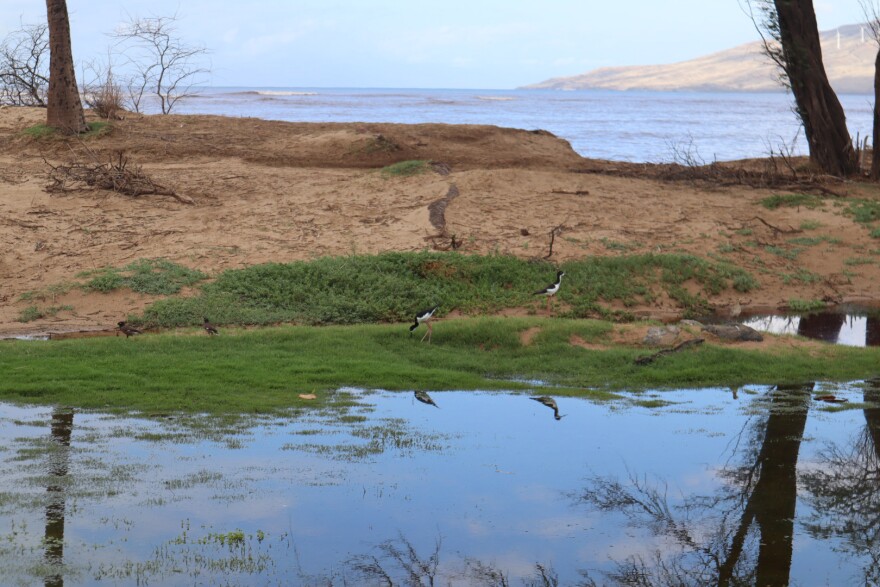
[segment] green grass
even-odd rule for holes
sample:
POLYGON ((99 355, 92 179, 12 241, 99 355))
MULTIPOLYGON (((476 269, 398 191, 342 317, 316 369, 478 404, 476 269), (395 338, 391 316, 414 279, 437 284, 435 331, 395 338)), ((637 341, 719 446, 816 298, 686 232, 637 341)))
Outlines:
POLYGON ((812 209, 823 205, 822 199, 814 195, 806 194, 775 194, 760 201, 761 205, 769 209, 776 209, 782 207, 804 207, 812 209))
POLYGON ((430 165, 429 161, 421 160, 409 160, 392 164, 385 167, 380 170, 381 175, 385 177, 407 177, 417 175, 425 172, 430 169, 430 165))
POLYGON ((80 286, 85 290, 92 291, 108 292, 122 288, 128 288, 136 292, 157 295, 170 295, 180 292, 183 287, 191 286, 208 278, 204 273, 160 258, 161 259, 140 259, 120 269, 116 268, 105 268, 81 273, 77 276, 88 280, 80 286))
POLYGON ((878 349, 829 346, 817 353, 788 349, 774 353, 705 344, 693 351, 671 354, 646 367, 635 366, 634 359, 648 351, 612 345, 605 350, 588 350, 568 343, 573 334, 593 343, 607 343, 612 324, 600 321, 541 318, 475 318, 440 321, 434 327, 433 344, 419 343, 420 333, 411 337, 406 324, 315 327, 291 326, 252 330, 226 329, 217 337, 176 333, 53 341, 3 341, 0 345, 0 396, 1 400, 92 409, 167 413, 171 411, 218 414, 255 414, 325 404, 341 386, 358 386, 396 391, 491 389, 539 391, 521 381, 536 379, 558 385, 552 394, 609 398, 612 391, 792 382, 807 380, 854 380, 878 372, 878 349), (527 347, 521 344, 519 333, 534 326, 542 328, 527 347), (320 399, 309 401, 296 397, 303 392, 316 392, 320 399))
POLYGON ((41 308, 35 305, 31 305, 21 310, 21 311, 16 319, 19 322, 25 323, 47 317, 51 317, 56 315, 62 311, 70 311, 74 309, 71 305, 51 306, 41 308))
MULTIPOLYGON (((388 253, 372 256, 330 257, 286 264, 270 263, 221 273, 213 282, 202 286, 200 295, 159 300, 139 316, 129 317, 136 324, 168 327, 196 325, 207 315, 217 324, 261 325, 285 322, 315 325, 395 322, 408 321, 417 310, 439 304, 442 316, 455 309, 467 314, 485 314, 544 302, 532 293, 553 281, 557 266, 500 255, 485 256, 427 252, 423 253, 388 253)), ((708 309, 707 295, 715 295, 731 287, 744 293, 758 286, 750 274, 731 265, 680 254, 591 258, 561 264, 567 275, 558 298, 569 306, 566 317, 613 316, 606 306, 613 302, 629 306, 652 301, 664 293, 678 301, 686 313, 699 314, 708 309)))
POLYGON ((852 215, 855 221, 861 223, 869 223, 880 220, 880 203, 872 200, 857 200, 850 203, 848 209, 848 213, 852 215))
POLYGON ((797 313, 804 313, 815 312, 813 311, 824 309, 826 305, 822 300, 803 300, 794 298, 788 301, 788 309, 797 313))
MULTIPOLYGON (((62 137, 67 135, 57 134, 56 129, 45 124, 38 124, 27 128, 22 131, 23 135, 36 139, 43 139, 57 136, 62 137)), ((109 122, 103 121, 87 122, 88 131, 76 135, 81 138, 85 138, 107 134, 112 130, 112 126, 109 122)))

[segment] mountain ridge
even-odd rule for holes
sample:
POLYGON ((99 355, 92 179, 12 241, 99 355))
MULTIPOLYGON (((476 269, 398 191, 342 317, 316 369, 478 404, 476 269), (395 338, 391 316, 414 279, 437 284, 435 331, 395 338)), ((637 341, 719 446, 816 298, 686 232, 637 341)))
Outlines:
MULTIPOLYGON (((519 89, 553 89, 566 90, 589 89, 673 91, 743 91, 750 92, 783 91, 776 66, 762 52, 763 46, 760 40, 692 59, 669 64, 601 67, 579 75, 558 77, 523 86, 519 89)), ((878 49, 866 25, 854 24, 840 27, 820 33, 824 63, 830 81, 836 92, 842 93, 873 94, 874 63, 878 49)))

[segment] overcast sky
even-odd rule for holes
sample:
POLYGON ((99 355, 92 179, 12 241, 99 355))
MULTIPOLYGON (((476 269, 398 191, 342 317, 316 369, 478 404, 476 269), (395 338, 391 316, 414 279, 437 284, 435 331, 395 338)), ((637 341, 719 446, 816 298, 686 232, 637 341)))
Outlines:
MULTIPOLYGON (((448 0, 441 1, 379 0, 68 0, 75 61, 105 56, 111 43, 106 34, 130 16, 168 16, 177 13, 180 37, 188 42, 205 45, 210 51, 210 86, 241 86, 420 88, 511 88, 553 77, 579 74, 601 66, 665 63, 685 60, 757 39, 754 27, 737 0, 448 0)), ((0 39, 21 23, 45 21, 45 2, 33 0, 0 0, 0 39)), ((858 0, 814 0, 820 31, 862 21, 858 0)))

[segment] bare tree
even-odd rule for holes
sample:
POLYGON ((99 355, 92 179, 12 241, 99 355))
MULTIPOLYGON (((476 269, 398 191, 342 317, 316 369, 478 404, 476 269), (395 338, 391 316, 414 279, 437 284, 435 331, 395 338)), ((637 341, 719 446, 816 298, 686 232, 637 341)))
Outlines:
POLYGON ((0 45, 0 103, 18 106, 46 106, 46 97, 49 80, 48 62, 49 58, 48 24, 22 24, 19 29, 9 34, 0 45))
POLYGON ((191 95, 193 86, 201 82, 209 70, 201 64, 208 51, 205 47, 187 44, 178 39, 176 25, 177 15, 168 17, 133 18, 114 33, 124 50, 135 73, 129 79, 128 88, 130 105, 137 112, 142 111, 144 95, 150 93, 157 96, 162 114, 170 113, 178 101, 191 95))
POLYGON ((828 80, 823 62, 818 27, 812 0, 746 0, 750 13, 763 40, 765 52, 781 69, 780 81, 791 90, 795 100, 796 113, 802 121, 809 148, 811 161, 827 173, 838 176, 849 176, 858 170, 858 161, 846 124, 844 111, 828 80), (753 6, 757 8, 761 16, 754 16, 753 6))
POLYGON ((50 71, 47 98, 47 125, 67 134, 75 134, 87 130, 74 70, 68 13, 65 0, 46 0, 50 55, 50 71))

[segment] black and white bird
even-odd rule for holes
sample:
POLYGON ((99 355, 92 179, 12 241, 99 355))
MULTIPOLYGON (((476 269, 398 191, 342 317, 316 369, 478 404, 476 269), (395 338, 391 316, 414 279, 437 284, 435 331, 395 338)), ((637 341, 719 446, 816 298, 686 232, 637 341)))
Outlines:
POLYGON ((414 391, 415 399, 423 403, 439 408, 427 392, 423 391, 414 391))
POLYGON ((213 325, 212 325, 207 317, 204 317, 203 327, 206 332, 210 335, 215 335, 219 334, 218 329, 213 325))
POLYGON ((558 271, 556 281, 552 284, 541 290, 534 292, 533 296, 534 295, 541 295, 546 296, 547 300, 547 309, 549 309, 550 300, 559 290, 561 285, 562 277, 566 274, 562 271, 558 271))
POLYGON ((126 338, 130 337, 130 336, 142 334, 142 331, 131 326, 127 325, 126 321, 119 321, 117 324, 117 330, 122 333, 126 335, 126 338))
POLYGON ((434 318, 435 312, 439 309, 439 305, 419 312, 414 316, 414 324, 410 326, 410 333, 417 329, 420 324, 425 323, 427 326, 427 333, 422 337, 421 341, 424 341, 427 336, 429 344, 431 340, 432 328, 431 320, 434 318))
POLYGON ((563 416, 559 414, 559 410, 557 405, 555 401, 552 397, 546 396, 536 396, 534 397, 530 397, 530 399, 534 400, 544 405, 553 409, 554 413, 554 418, 559 421, 563 416))

